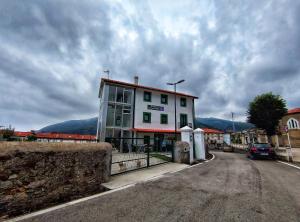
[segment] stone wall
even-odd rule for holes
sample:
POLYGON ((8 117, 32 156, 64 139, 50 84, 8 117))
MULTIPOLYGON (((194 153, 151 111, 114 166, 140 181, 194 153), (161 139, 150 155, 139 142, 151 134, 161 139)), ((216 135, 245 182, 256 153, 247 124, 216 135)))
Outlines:
POLYGON ((100 184, 109 180, 111 165, 111 145, 107 143, 89 144, 46 143, 28 142, 19 143, 13 142, 2 142, 0 145, 0 220, 8 216, 14 216, 54 205, 55 204, 71 200, 92 194, 104 191, 104 187, 100 184))

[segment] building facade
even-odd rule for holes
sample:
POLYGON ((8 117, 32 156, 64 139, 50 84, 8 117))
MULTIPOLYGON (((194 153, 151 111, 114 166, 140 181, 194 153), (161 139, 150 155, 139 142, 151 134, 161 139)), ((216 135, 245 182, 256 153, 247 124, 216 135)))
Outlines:
POLYGON ((272 138, 272 142, 278 146, 285 147, 287 147, 291 145, 292 148, 300 148, 300 108, 296 108, 294 109, 290 109, 286 115, 280 120, 278 128, 277 135, 273 136, 272 138), (288 136, 290 140, 290 142, 289 143, 288 136))
POLYGON ((176 126, 178 130, 185 126, 189 126, 194 129, 194 121, 195 117, 194 108, 194 101, 197 97, 181 93, 176 93, 172 91, 139 85, 136 77, 134 83, 128 83, 102 78, 101 81, 99 93, 100 103, 97 133, 98 140, 102 141, 106 141, 110 138, 131 138, 160 139, 174 137, 175 129, 175 98, 176 96, 177 121, 176 126))
POLYGON ((219 130, 208 128, 203 128, 204 132, 205 141, 209 144, 209 143, 222 144, 224 143, 224 132, 219 130))

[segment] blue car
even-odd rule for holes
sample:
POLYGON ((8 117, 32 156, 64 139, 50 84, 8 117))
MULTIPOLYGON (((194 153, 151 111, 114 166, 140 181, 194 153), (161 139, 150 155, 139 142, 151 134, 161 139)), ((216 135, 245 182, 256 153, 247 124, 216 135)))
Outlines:
POLYGON ((273 148, 272 148, 270 144, 266 143, 253 143, 252 145, 251 143, 247 149, 247 157, 253 159, 260 158, 275 159, 275 152, 273 148))

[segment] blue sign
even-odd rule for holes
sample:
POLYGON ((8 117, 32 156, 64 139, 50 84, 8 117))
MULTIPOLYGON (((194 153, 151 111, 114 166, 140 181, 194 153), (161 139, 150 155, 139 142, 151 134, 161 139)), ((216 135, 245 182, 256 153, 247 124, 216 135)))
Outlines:
POLYGON ((149 105, 146 107, 150 110, 164 111, 164 107, 160 106, 153 105, 149 105))

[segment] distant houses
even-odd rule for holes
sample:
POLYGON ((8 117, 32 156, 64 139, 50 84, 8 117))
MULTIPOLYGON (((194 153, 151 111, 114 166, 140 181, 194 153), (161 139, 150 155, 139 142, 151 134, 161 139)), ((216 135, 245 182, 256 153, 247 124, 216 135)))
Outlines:
POLYGON ((30 137, 35 139, 38 142, 60 142, 79 143, 91 143, 96 142, 96 136, 94 135, 85 135, 75 134, 53 133, 43 133, 25 132, 21 132, 17 131, 15 132, 14 133, 14 137, 16 140, 25 141, 29 140, 30 137))

